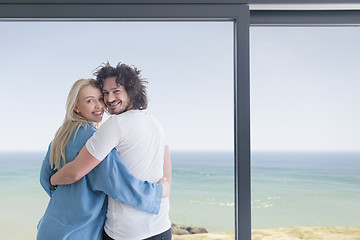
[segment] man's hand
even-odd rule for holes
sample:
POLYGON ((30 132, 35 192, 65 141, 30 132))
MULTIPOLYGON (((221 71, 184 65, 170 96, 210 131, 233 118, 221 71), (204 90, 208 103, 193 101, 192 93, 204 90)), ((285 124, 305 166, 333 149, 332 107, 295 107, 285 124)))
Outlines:
POLYGON ((162 177, 158 182, 159 183, 161 183, 163 187, 162 198, 170 197, 171 186, 169 182, 168 183, 166 177, 162 177))

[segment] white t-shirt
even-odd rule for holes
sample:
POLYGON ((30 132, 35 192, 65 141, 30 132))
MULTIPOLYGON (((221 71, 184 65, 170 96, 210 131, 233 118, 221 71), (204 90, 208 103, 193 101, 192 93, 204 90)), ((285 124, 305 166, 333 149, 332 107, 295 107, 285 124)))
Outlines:
MULTIPOLYGON (((163 175, 164 150, 166 143, 166 139, 163 129, 155 118, 144 110, 130 110, 118 115, 112 115, 94 134, 87 142, 86 146, 91 155, 100 160, 104 159, 107 154, 115 147, 119 153, 124 162, 129 168, 132 174, 137 178, 144 181, 154 182, 158 182, 163 175)), ((158 234, 167 230, 172 226, 168 215, 169 209, 169 198, 163 198, 161 204, 159 214, 155 215, 135 208, 124 203, 116 201, 109 197, 107 217, 104 228, 107 234, 114 239, 120 239, 137 240, 147 238, 158 234)))

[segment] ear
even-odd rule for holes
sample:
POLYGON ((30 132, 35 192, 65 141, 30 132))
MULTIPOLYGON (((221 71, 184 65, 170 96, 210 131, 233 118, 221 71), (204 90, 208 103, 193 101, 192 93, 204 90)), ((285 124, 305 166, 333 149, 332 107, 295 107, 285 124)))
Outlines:
POLYGON ((80 113, 79 109, 75 104, 74 111, 79 114, 80 113))

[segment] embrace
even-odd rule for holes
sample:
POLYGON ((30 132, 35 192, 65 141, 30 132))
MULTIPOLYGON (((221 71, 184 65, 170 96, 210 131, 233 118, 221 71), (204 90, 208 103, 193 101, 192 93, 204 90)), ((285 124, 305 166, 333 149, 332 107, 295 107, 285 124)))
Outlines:
POLYGON ((75 82, 67 97, 65 118, 49 147, 41 168, 40 177, 40 183, 51 198, 44 214, 38 225, 37 240, 102 240, 114 239, 135 240, 147 239, 156 240, 172 240, 171 224, 169 217, 169 200, 172 172, 169 149, 165 134, 160 124, 152 115, 147 112, 147 99, 145 81, 140 75, 140 71, 135 67, 120 63, 115 67, 107 63, 99 67, 95 73, 96 79, 81 79, 75 82), (110 113, 110 117, 100 126, 105 110, 110 113))

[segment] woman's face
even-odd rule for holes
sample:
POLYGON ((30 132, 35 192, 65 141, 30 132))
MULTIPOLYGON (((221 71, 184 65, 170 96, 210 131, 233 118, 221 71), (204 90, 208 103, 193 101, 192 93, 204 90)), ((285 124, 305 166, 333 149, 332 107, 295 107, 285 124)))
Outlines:
POLYGON ((97 88, 90 85, 89 85, 82 88, 79 93, 78 100, 75 106, 74 111, 79 114, 86 119, 91 123, 94 125, 97 123, 101 122, 104 112, 105 107, 102 94, 100 90, 97 88))

